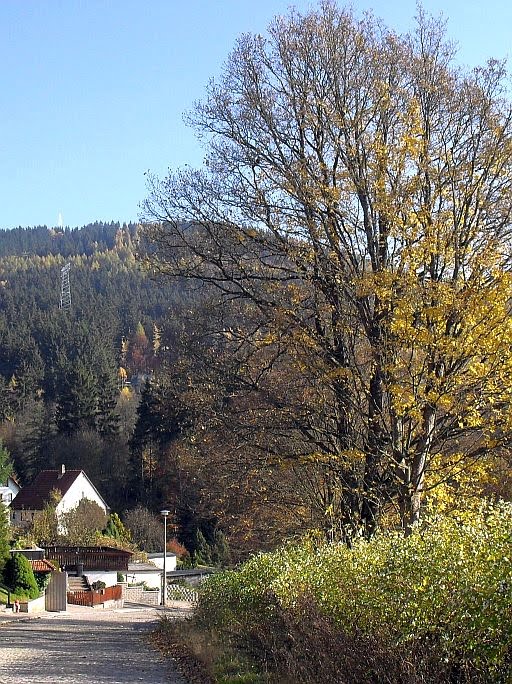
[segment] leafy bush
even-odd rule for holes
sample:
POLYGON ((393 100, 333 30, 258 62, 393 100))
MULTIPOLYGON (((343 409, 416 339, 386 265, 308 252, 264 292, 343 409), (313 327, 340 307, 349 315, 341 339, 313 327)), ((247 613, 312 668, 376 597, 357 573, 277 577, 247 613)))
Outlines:
POLYGON ((49 583, 51 578, 51 574, 49 573, 38 572, 34 572, 34 577, 40 594, 42 594, 46 589, 49 583))
POLYGON ((184 545, 180 543, 177 539, 173 537, 168 541, 166 546, 167 552, 175 554, 178 558, 178 559, 186 557, 190 555, 188 551, 184 545))
MULTIPOLYGON (((361 645, 368 653, 377 650, 389 658, 395 653, 414 655, 418 671, 430 667, 431 653, 450 670, 453 681, 476 681, 503 682, 512 665, 511 627, 512 583, 511 545, 512 539, 512 504, 487 505, 467 516, 430 518, 406 538, 397 533, 382 534, 369 542, 361 540, 351 549, 339 544, 319 544, 310 539, 298 545, 290 545, 272 554, 256 556, 238 570, 215 575, 206 582, 199 600, 197 618, 204 628, 213 629, 248 648, 269 656, 270 647, 263 637, 279 634, 276 624, 298 625, 315 619, 328 621, 334 639, 361 645), (304 606, 308 606, 309 614, 302 614, 304 606)), ((303 643, 297 635, 288 650, 303 643)))
POLYGON ((65 534, 61 536, 61 541, 67 545, 94 545, 97 532, 102 530, 105 526, 107 517, 104 511, 96 502, 86 499, 82 499, 74 508, 69 510, 62 514, 61 519, 61 525, 65 530, 65 534))
MULTIPOLYGON (((0 577, 3 568, 9 556, 10 545, 9 542, 11 535, 11 531, 9 523, 9 513, 6 507, 2 501, 0 501, 0 577)), ((1 439, 0 441, 0 455, 1 453, 1 439)), ((1 460, 0 465, 1 467, 1 460)))
POLYGON ((33 599, 38 597, 40 593, 30 562, 22 553, 13 553, 6 563, 3 574, 5 583, 11 588, 12 592, 18 596, 33 599))
POLYGON ((288 682, 324 684, 427 684, 453 681, 475 684, 480 681, 474 670, 458 671, 456 681, 451 664, 441 657, 439 651, 429 643, 418 640, 411 644, 394 644, 377 632, 371 635, 365 634, 357 629, 346 631, 336 624, 334 620, 321 613, 313 601, 305 597, 286 609, 278 603, 274 606, 266 623, 257 625, 246 635, 247 640, 244 648, 260 666, 260 670, 277 672, 288 682))

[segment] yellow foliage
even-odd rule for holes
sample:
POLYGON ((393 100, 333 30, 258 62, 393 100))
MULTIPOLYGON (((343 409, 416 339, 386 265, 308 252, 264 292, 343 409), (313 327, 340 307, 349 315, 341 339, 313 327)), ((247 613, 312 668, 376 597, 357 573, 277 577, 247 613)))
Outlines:
POLYGON ((465 515, 472 511, 477 511, 481 505, 483 496, 495 482, 495 457, 488 456, 469 461, 460 453, 448 457, 439 455, 435 457, 426 477, 427 503, 427 508, 433 512, 465 515))

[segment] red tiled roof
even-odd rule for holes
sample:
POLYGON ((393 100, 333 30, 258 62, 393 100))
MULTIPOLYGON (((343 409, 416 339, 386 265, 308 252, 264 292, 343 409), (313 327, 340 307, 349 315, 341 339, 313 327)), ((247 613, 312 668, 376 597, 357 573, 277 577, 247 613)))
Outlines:
POLYGON ((25 487, 15 496, 11 504, 11 509, 15 509, 42 510, 47 502, 50 500, 50 495, 53 490, 59 490, 62 496, 66 493, 82 471, 80 470, 68 470, 63 474, 58 470, 46 470, 40 472, 32 484, 25 487))
POLYGON ((30 560, 31 565, 34 572, 52 572, 56 569, 51 563, 44 559, 38 560, 30 560))

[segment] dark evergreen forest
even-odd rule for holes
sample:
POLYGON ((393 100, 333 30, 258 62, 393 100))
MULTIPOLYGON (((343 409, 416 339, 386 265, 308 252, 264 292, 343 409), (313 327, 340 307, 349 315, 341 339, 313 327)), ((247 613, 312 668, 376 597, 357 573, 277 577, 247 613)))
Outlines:
POLYGON ((162 331, 174 310, 182 306, 179 287, 154 282, 136 261, 137 225, 95 223, 76 229, 53 230, 42 226, 0 232, 0 404, 1 434, 14 462, 17 477, 24 485, 41 469, 60 465, 84 468, 115 510, 125 509, 142 501, 149 505, 158 504, 156 493, 149 498, 133 467, 133 449, 130 445, 136 421, 141 389, 157 372, 162 362, 162 331), (61 270, 66 263, 70 264, 69 283, 72 306, 60 309, 61 287, 61 270))

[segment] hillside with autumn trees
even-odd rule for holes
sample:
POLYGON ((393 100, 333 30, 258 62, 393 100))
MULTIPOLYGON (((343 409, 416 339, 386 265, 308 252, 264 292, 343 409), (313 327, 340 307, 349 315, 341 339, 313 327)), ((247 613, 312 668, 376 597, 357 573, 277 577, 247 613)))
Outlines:
MULTIPOLYGON (((235 560, 257 550, 272 549, 285 539, 315 528, 335 540, 371 533, 375 526, 401 527, 399 469, 366 474, 362 467, 364 414, 348 413, 354 424, 343 426, 334 398, 351 383, 362 398, 360 355, 365 354, 362 334, 332 349, 334 330, 324 327, 324 351, 309 329, 312 300, 307 286, 299 283, 278 287, 283 275, 276 266, 268 285, 243 298, 228 278, 218 279, 212 266, 206 278, 186 272, 196 244, 208 249, 210 224, 193 223, 151 223, 146 227, 99 223, 75 229, 22 228, 0 233, 0 437, 9 452, 19 481, 26 484, 43 468, 84 468, 114 510, 123 515, 139 506, 156 513, 162 506, 171 507, 180 540, 193 554, 200 538, 214 547, 219 534, 230 539, 235 560), (154 230, 159 226, 170 232, 173 225, 190 244, 162 244, 154 230), (71 307, 60 308, 63 265, 70 263, 71 307), (353 429, 353 437, 336 458, 333 450, 342 429, 353 429), (342 349, 355 355, 351 366, 332 364, 342 349), (169 279, 167 271, 178 264, 181 271, 169 279), (370 496, 365 495, 364 487, 374 487, 370 496), (296 315, 305 306, 301 321, 296 315)), ((469 453, 442 451, 444 436, 429 459, 424 487, 428 504, 433 511, 460 510, 486 496, 511 498, 511 484, 509 452, 498 443, 486 451, 474 437, 478 424, 457 426, 469 453)), ((224 242, 225 257, 264 272, 266 257, 257 232, 247 231, 224 242), (246 253, 237 245, 250 243, 246 253)), ((393 406, 412 426, 416 420, 408 388, 397 387, 393 406)), ((421 334, 413 329, 404 331, 409 337, 421 334)))
MULTIPOLYGON (((184 278, 169 283, 157 277, 140 245, 140 228, 134 225, 96 223, 76 229, 20 228, 0 233, 0 436, 21 485, 29 483, 40 470, 60 467, 84 469, 113 509, 123 516, 135 509, 156 512, 164 506, 172 508, 177 534, 192 554, 201 543, 205 560, 230 537, 239 558, 257 549, 272 548, 289 534, 308 528, 311 523, 311 506, 294 487, 294 469, 262 453, 260 420, 253 422, 261 400, 248 384, 239 382, 246 359, 223 348, 225 340, 252 322, 245 305, 225 313, 222 300, 212 287, 190 284, 184 278), (62 268, 68 263, 71 306, 61 308, 62 268)), ((287 371, 275 374, 281 383, 289 382, 287 371)), ((277 436, 269 432, 268 447, 277 436)))

